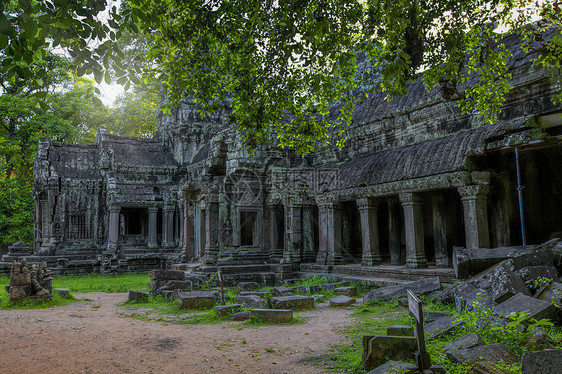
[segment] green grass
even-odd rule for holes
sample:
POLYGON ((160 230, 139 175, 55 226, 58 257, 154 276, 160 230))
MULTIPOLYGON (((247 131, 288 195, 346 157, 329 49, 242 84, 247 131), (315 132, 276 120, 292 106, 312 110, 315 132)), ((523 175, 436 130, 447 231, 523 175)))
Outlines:
POLYGON ((314 285, 325 284, 336 283, 336 281, 329 279, 325 276, 321 275, 313 275, 315 276, 300 279, 296 281, 290 282, 286 284, 286 287, 295 287, 299 286, 308 287, 314 285))
POLYGON ((77 293, 100 292, 110 293, 127 292, 131 290, 140 291, 149 291, 149 285, 150 279, 147 273, 129 273, 131 274, 113 275, 101 275, 97 274, 81 275, 71 275, 55 276, 53 282, 53 288, 67 288, 72 293, 77 293))

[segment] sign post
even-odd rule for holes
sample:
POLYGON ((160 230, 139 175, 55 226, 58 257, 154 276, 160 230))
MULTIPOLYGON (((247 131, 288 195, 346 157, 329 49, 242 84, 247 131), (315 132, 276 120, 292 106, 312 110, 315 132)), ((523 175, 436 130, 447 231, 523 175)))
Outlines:
POLYGON ((431 363, 430 354, 426 351, 423 327, 423 317, 422 304, 421 300, 417 297, 413 291, 407 289, 408 303, 408 307, 409 311, 416 321, 416 333, 418 346, 418 350, 416 357, 417 366, 420 373, 430 373, 431 363))

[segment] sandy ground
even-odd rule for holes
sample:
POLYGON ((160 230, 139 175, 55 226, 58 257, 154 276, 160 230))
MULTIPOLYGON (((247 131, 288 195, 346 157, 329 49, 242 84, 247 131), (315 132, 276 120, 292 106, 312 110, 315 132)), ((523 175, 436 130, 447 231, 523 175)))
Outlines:
POLYGON ((0 373, 194 373, 323 373, 322 369, 314 365, 317 357, 330 352, 334 345, 343 342, 345 337, 338 333, 345 325, 350 323, 349 310, 328 308, 326 304, 317 304, 317 308, 300 314, 308 318, 304 324, 267 326, 238 329, 239 322, 210 325, 179 325, 135 320, 124 316, 135 310, 116 306, 127 299, 127 294, 90 293, 74 296, 91 300, 75 302, 67 306, 41 310, 0 310, 0 373))

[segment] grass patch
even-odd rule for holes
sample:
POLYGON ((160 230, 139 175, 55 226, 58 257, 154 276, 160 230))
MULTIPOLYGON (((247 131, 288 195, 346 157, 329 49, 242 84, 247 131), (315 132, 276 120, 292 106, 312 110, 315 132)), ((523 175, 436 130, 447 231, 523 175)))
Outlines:
POLYGON ((326 276, 320 275, 314 275, 314 276, 301 279, 296 281, 290 282, 286 284, 286 287, 296 287, 300 286, 305 287, 309 287, 314 285, 335 283, 335 281, 331 280, 329 280, 326 276))
POLYGON ((97 274, 81 275, 71 275, 55 276, 53 282, 53 288, 67 288, 72 293, 78 293, 99 292, 112 293, 127 292, 131 290, 142 291, 149 291, 149 285, 150 279, 147 273, 131 273, 119 275, 101 275, 97 274))
POLYGON ((8 293, 5 290, 3 286, 0 292, 0 309, 13 309, 20 310, 41 309, 64 306, 76 301, 78 301, 71 295, 64 297, 55 292, 53 293, 53 297, 50 299, 42 299, 24 300, 10 301, 8 293))
POLYGON ((363 335, 386 335, 386 329, 390 326, 398 324, 410 326, 413 326, 413 320, 408 316, 405 308, 400 307, 395 303, 373 303, 368 305, 364 305, 354 311, 351 316, 355 322, 344 329, 344 333, 349 339, 351 343, 338 345, 334 354, 330 355, 332 370, 339 373, 346 373, 361 374, 365 373, 362 364, 361 358, 363 350, 362 341, 363 335))

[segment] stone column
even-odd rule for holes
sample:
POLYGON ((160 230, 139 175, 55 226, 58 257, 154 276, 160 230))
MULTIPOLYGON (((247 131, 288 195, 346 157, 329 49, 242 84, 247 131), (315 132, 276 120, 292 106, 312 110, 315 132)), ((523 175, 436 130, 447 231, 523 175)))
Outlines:
POLYGON ((107 248, 108 252, 115 253, 118 247, 119 227, 120 222, 119 217, 121 207, 117 205, 110 205, 109 210, 108 239, 107 248))
POLYGON ((148 209, 148 248, 158 248, 157 237, 157 219, 158 207, 150 206, 148 209))
POLYGON ((458 191, 461 196, 461 200, 463 204, 463 208, 465 228, 466 247, 469 249, 480 248, 489 248, 489 232, 487 208, 487 203, 488 185, 469 185, 467 186, 459 187, 458 191))
POLYGON ((321 264, 332 265, 342 263, 343 260, 341 252, 342 248, 342 232, 341 211, 336 203, 327 203, 319 206, 319 219, 320 223, 319 246, 319 252, 317 258, 317 263, 321 264))
POLYGON ((446 267, 450 266, 447 251, 448 247, 447 236, 447 231, 446 208, 445 200, 443 194, 433 195, 431 199, 432 203, 432 212, 433 230, 436 266, 441 267, 446 267))
POLYGON ((360 215, 362 243, 362 256, 361 265, 366 266, 379 265, 382 261, 380 254, 380 248, 378 228, 378 213, 379 203, 373 199, 367 198, 363 198, 356 201, 360 215))
POLYGON ((388 209, 388 213, 389 245, 389 249, 391 260, 391 264, 396 266, 400 265, 401 257, 401 252, 400 233, 398 205, 397 201, 395 199, 387 200, 388 209))
POLYGON ((41 246, 48 246, 49 244, 50 230, 49 231, 50 226, 50 222, 49 215, 50 217, 49 209, 49 205, 48 200, 41 200, 40 202, 41 206, 41 210, 42 234, 41 238, 42 238, 41 246))
POLYGON ((302 207, 298 204, 292 202, 288 205, 287 214, 288 212, 287 221, 287 244, 284 250, 283 257, 286 263, 296 263, 300 262, 300 256, 302 236, 302 228, 301 224, 302 218, 302 207))
POLYGON ((406 267, 419 268, 427 267, 427 263, 425 255, 422 203, 419 197, 413 193, 401 193, 399 197, 403 207, 404 214, 406 241, 406 267))
POLYGON ((316 237, 315 226, 314 214, 314 210, 313 206, 303 206, 302 211, 302 246, 301 261, 307 262, 311 262, 315 260, 316 256, 315 242, 316 237))
POLYGON ((219 249, 218 238, 219 208, 218 199, 214 198, 210 198, 208 202, 205 217, 205 233, 206 237, 205 252, 202 261, 205 264, 215 264, 217 260, 218 251, 219 249))
POLYGON ((174 246, 173 237, 173 222, 174 206, 163 206, 162 221, 162 248, 170 248, 174 246))

